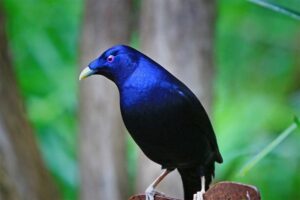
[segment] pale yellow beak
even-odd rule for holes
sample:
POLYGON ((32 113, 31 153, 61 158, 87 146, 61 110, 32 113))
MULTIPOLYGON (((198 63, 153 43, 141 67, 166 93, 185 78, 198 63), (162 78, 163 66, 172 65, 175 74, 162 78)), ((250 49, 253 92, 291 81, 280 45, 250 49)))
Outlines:
POLYGON ((87 67, 83 69, 79 76, 79 80, 82 80, 95 73, 94 72, 93 70, 92 70, 88 67, 87 67))

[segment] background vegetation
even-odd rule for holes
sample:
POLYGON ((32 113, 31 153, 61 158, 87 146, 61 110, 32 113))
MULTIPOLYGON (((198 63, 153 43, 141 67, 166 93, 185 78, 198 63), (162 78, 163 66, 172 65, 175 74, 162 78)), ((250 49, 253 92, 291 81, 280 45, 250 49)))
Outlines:
MULTIPOLYGON (((218 12, 215 47, 215 59, 216 67, 214 85, 213 121, 221 151, 225 160, 224 164, 217 166, 217 180, 224 180, 239 181, 255 185, 260 189, 263 199, 300 199, 300 175, 298 171, 300 167, 300 137, 299 132, 290 136, 248 173, 243 178, 237 175, 242 166, 271 141, 285 128, 292 122, 293 116, 300 113, 300 22, 294 19, 260 7, 245 1, 231 0, 218 0, 218 12)), ((22 2, 15 0, 5 0, 5 9, 7 17, 7 27, 14 67, 21 87, 21 91, 26 103, 28 116, 35 129, 41 151, 48 168, 54 176, 65 199, 76 199, 78 192, 79 177, 78 173, 77 142, 78 122, 77 118, 78 98, 78 78, 79 40, 83 9, 83 0, 23 0, 22 2)), ((281 4, 294 9, 300 8, 300 1, 293 0, 277 1, 281 4)), ((135 161, 135 148, 129 147, 129 155, 133 155, 131 162, 135 161)), ((138 40, 138 32, 133 39, 138 40)), ((132 162, 128 166, 135 166, 132 162)))

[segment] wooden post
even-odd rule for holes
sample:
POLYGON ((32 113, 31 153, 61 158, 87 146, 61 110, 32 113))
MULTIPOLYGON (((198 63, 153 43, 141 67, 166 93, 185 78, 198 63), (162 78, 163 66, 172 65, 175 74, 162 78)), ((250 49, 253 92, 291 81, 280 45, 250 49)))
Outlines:
MULTIPOLYGON (((212 186, 204 195, 204 200, 228 200, 226 199, 235 200, 260 200, 261 198, 260 194, 258 190, 255 186, 248 185, 240 183, 230 182, 219 182, 212 186)), ((156 195, 154 200, 178 200, 180 199, 168 197, 166 196, 156 195)), ((129 198, 129 200, 145 200, 145 195, 143 194, 139 194, 141 195, 135 195, 129 198)))

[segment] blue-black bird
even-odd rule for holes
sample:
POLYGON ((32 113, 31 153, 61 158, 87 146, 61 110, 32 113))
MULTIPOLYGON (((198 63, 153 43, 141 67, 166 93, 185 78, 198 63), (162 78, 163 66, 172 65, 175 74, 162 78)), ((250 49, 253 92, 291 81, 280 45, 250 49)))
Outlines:
POLYGON ((79 80, 95 74, 103 75, 115 83, 120 93, 120 104, 122 117, 125 125, 134 140, 148 158, 161 165, 164 171, 145 191, 147 200, 153 199, 156 192, 155 188, 164 177, 170 172, 176 168, 179 172, 182 179, 184 190, 184 199, 188 200, 195 199, 202 199, 202 195, 208 188, 214 174, 214 166, 215 162, 222 163, 222 157, 219 151, 215 135, 211 124, 207 114, 200 102, 187 86, 160 65, 145 55, 131 47, 123 45, 116 45, 107 50, 101 55, 89 64, 81 73, 79 80))

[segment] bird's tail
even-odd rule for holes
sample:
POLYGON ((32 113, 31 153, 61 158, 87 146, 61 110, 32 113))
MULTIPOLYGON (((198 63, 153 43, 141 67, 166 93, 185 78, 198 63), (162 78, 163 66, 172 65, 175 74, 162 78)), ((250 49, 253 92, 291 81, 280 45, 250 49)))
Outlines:
POLYGON ((214 175, 214 162, 211 162, 213 163, 204 167, 203 166, 199 167, 187 168, 178 168, 179 173, 180 173, 183 185, 184 193, 184 199, 187 200, 192 200, 193 198, 193 194, 201 190, 201 177, 205 175, 205 190, 207 190, 208 189, 214 175))

